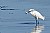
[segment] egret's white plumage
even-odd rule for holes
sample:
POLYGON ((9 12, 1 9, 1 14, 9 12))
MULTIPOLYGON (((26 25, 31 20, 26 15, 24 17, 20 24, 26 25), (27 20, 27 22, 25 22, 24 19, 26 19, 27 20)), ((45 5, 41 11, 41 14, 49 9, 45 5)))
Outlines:
POLYGON ((39 19, 43 19, 44 21, 45 17, 43 16, 37 11, 33 9, 31 9, 29 10, 32 16, 36 16, 37 20, 39 19))

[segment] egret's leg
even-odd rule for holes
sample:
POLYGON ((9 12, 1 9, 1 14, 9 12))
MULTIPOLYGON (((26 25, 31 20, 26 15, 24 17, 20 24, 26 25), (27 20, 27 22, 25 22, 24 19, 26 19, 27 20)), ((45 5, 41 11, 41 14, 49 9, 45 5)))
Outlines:
POLYGON ((36 17, 35 16, 36 24, 37 27, 38 23, 36 22, 38 22, 36 17))
POLYGON ((39 26, 39 22, 38 20, 38 24, 39 26))

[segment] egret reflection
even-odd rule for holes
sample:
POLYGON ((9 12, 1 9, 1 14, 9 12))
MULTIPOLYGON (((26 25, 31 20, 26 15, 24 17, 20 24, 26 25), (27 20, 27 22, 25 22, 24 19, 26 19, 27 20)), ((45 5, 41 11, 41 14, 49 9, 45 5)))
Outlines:
POLYGON ((44 25, 39 26, 41 25, 37 26, 36 25, 34 29, 33 27, 33 31, 30 33, 41 33, 44 29, 44 25))

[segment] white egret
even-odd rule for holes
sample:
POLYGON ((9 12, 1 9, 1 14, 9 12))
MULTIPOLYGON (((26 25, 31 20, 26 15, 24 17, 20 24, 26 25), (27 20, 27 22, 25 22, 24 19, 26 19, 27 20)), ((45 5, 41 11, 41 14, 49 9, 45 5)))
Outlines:
POLYGON ((36 26, 39 24, 38 19, 40 19, 44 20, 46 18, 43 16, 37 11, 33 9, 29 9, 28 13, 27 11, 26 14, 30 13, 31 15, 35 17, 36 21, 36 26))

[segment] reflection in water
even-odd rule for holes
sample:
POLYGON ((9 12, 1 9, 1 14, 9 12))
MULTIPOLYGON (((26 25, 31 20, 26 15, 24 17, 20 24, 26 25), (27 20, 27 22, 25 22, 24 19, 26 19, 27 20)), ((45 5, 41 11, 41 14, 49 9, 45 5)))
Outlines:
POLYGON ((44 30, 44 26, 43 25, 41 26, 35 26, 35 27, 31 33, 40 33, 44 30))

